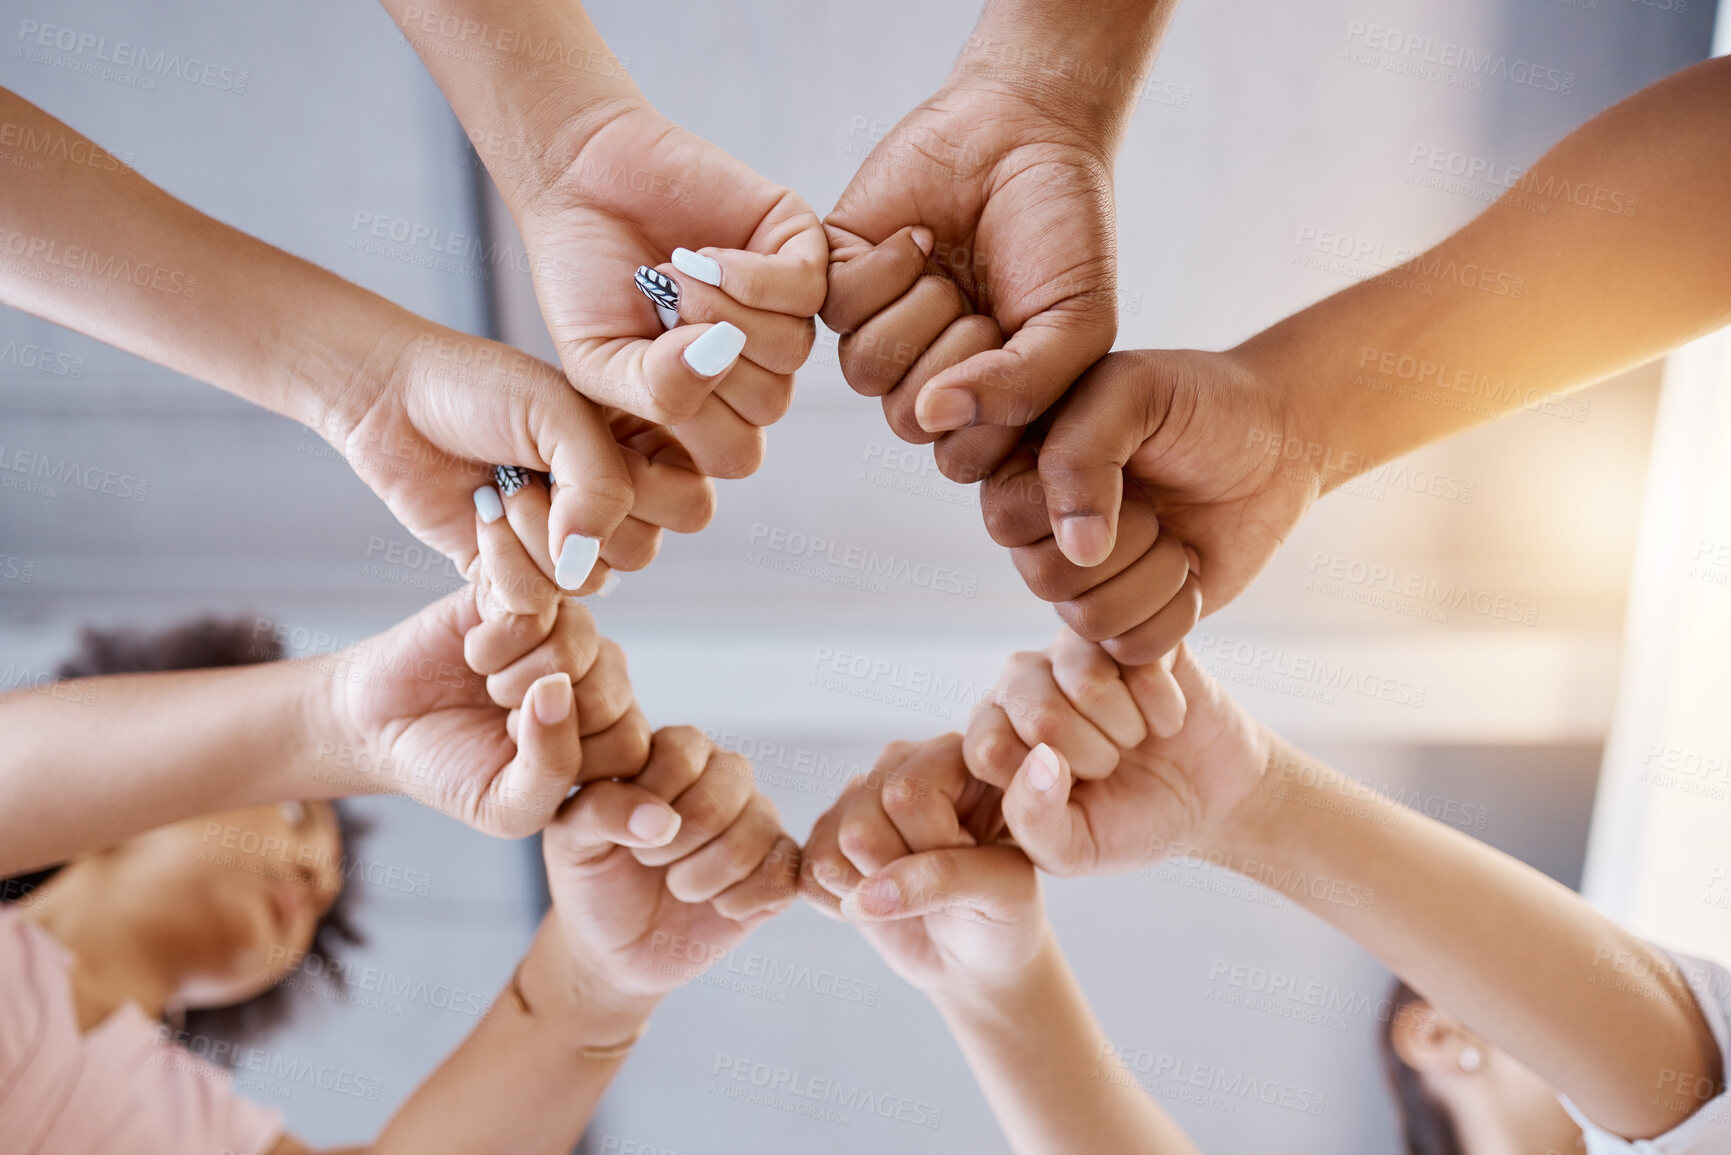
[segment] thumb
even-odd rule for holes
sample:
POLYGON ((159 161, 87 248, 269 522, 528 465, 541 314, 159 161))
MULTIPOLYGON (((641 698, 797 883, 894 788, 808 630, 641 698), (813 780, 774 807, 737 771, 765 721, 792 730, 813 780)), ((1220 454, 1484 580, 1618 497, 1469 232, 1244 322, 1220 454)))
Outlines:
POLYGON ((922 388, 914 409, 917 422, 929 434, 975 425, 1022 427, 1034 422, 1099 357, 1109 349, 1115 332, 1115 316, 1104 316, 1074 300, 1049 308, 1026 321, 1000 349, 983 351, 933 376, 922 388))
POLYGON ((580 772, 582 756, 579 720, 570 675, 561 672, 540 677, 526 689, 521 708, 515 712, 517 754, 486 788, 485 807, 495 814, 495 833, 518 838, 542 828, 558 809, 580 772))
POLYGON ((1073 776, 1067 758, 1043 742, 1032 749, 1021 764, 1004 795, 1001 808, 1006 826, 1028 857, 1042 869, 1062 877, 1079 873, 1090 856, 1087 833, 1069 805, 1073 776))
POLYGON ((1027 856, 1015 847, 1002 843, 982 847, 952 848, 908 855, 892 862, 864 880, 841 904, 842 915, 851 921, 892 921, 939 913, 975 921, 1007 922, 1037 896, 1037 881, 1027 856))
POLYGON ((1059 548, 1072 563, 1086 567, 1103 563, 1115 546, 1123 489, 1123 468, 1158 424, 1146 384, 1109 358, 1084 375, 1074 386, 1048 432, 1038 454, 1038 470, 1047 505, 1047 513, 1059 548))
POLYGON ((601 780, 582 787, 572 802, 546 830, 544 837, 549 849, 557 852, 563 860, 579 866, 599 861, 615 847, 646 848, 665 846, 675 838, 681 825, 681 816, 666 802, 644 787, 625 782, 601 780))
POLYGON ((554 579, 563 590, 578 590, 593 571, 601 546, 630 514, 635 495, 627 463, 599 408, 569 387, 539 393, 528 411, 528 428, 539 456, 548 464, 552 479, 548 520, 549 552, 555 563, 554 579))

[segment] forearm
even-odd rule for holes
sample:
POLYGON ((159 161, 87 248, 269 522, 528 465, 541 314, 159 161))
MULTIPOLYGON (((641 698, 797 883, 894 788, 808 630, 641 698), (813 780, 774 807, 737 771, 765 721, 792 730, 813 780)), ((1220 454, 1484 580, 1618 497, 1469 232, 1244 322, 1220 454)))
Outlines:
MULTIPOLYGON (((1336 294, 1261 333, 1237 350, 1291 392, 1297 427, 1334 460, 1385 461, 1461 429, 1521 408, 1556 408, 1558 394, 1610 377, 1731 321, 1731 186, 1731 60, 1719 59, 1685 70, 1605 111, 1559 143, 1481 216, 1422 256, 1384 255, 1389 272, 1336 294)), ((1322 479, 1326 488, 1342 483, 1354 473, 1350 466, 1322 479)))
POLYGON ((374 1155, 466 1155, 478 1151, 563 1155, 571 1150, 625 1058, 585 1058, 584 1048, 606 1047, 637 1035, 654 1007, 651 1001, 622 999, 603 993, 574 974, 551 927, 545 923, 518 972, 528 1014, 508 991, 501 994, 488 1016, 395 1114, 371 1150, 374 1155))
POLYGON ((617 110, 645 101, 622 62, 614 56, 578 0, 524 0, 506 7, 489 0, 381 0, 444 93, 513 213, 572 165, 587 138, 617 110))
POLYGON ((1720 1065, 1714 1041, 1681 975, 1654 949, 1539 872, 1439 821, 1417 814, 1276 740, 1266 777, 1221 843, 1225 864, 1310 910, 1359 942, 1432 1002, 1538 1073, 1603 1126, 1627 1137, 1650 1137, 1681 1123, 1688 1110, 1654 1092, 1665 1069, 1717 1079, 1720 1065))
POLYGON ((1046 944, 1023 976, 999 990, 970 989, 933 995, 1017 1155, 1041 1155, 1088 1150, 1176 1155, 1196 1150, 1174 1121, 1151 1099, 1115 1055, 1048 928, 1046 944))
POLYGON ((407 313, 376 295, 206 216, 162 191, 60 122, 9 91, 0 90, 0 119, 40 138, 64 140, 68 147, 48 150, 38 171, 8 167, 0 182, 0 300, 231 392, 319 429, 328 435, 341 433, 355 383, 387 372, 398 350, 393 343, 407 313))
POLYGON ((1001 86, 1094 138, 1108 158, 1116 153, 1146 82, 1165 31, 1177 7, 1177 0, 989 0, 952 73, 952 83, 977 82, 1001 86))
POLYGON ((75 855, 117 843, 132 834, 200 814, 313 796, 301 788, 304 768, 312 764, 321 708, 315 680, 302 663, 271 663, 240 668, 119 676, 51 682, 0 697, 0 834, 0 877, 65 861, 75 855))

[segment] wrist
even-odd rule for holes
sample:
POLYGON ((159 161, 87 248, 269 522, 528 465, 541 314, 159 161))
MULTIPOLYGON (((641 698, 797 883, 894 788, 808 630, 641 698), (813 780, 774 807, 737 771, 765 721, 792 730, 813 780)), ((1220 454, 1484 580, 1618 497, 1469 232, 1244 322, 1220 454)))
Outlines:
POLYGON ((950 87, 990 87, 1012 95, 1049 120, 1070 130, 1078 142, 1091 147, 1110 165, 1144 87, 1173 5, 1155 0, 1097 0, 1083 17, 1074 5, 1053 0, 992 0, 986 7, 950 73, 950 87))
POLYGON ((581 952, 573 949, 562 929, 550 917, 544 920, 535 940, 516 972, 516 981, 533 1017, 546 1022, 563 1042, 574 1048, 603 1049, 638 1038, 661 997, 622 990, 607 979, 602 969, 584 959, 581 952))
POLYGON ((1061 949, 1049 923, 1042 921, 1037 944, 1025 960, 1018 965, 999 971, 971 973, 924 987, 923 992, 945 1016, 972 1019, 995 1019, 1013 1013, 1015 1008, 1040 1004, 1054 977, 1063 973, 1061 949))
POLYGON ((1310 340, 1294 317, 1256 335, 1228 352, 1259 385, 1271 408, 1273 429, 1269 430, 1268 452, 1276 453, 1279 476, 1306 483, 1317 498, 1377 466, 1381 460, 1376 449, 1349 420, 1355 401, 1363 400, 1350 393, 1353 374, 1343 351, 1310 340))
POLYGON ((445 92, 471 143, 515 215, 525 200, 557 179, 576 159, 591 136, 622 111, 647 104, 623 61, 614 55, 579 3, 533 2, 520 5, 503 19, 477 17, 475 0, 386 0, 406 42, 416 51, 445 92))
POLYGON ((1266 757, 1257 785, 1237 803, 1214 829, 1201 849, 1208 858, 1234 870, 1247 861, 1262 861, 1278 858, 1282 851, 1281 840, 1285 835, 1286 807, 1292 800, 1294 788, 1305 776, 1290 773, 1304 756, 1277 735, 1263 728, 1266 757))

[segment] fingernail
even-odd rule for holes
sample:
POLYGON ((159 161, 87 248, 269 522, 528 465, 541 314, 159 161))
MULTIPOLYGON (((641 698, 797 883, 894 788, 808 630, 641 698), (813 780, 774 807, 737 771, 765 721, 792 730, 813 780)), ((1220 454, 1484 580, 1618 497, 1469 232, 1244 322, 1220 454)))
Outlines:
POLYGON ((707 284, 718 287, 722 285, 722 268, 714 259, 682 247, 674 249, 671 259, 672 264, 681 272, 707 284))
POLYGON ((935 246, 935 236, 932 230, 924 226, 916 226, 912 231, 911 236, 917 247, 928 257, 932 254, 935 246))
POLYGON ((680 815, 666 806, 644 803, 635 808, 628 821, 628 829, 633 836, 649 846, 662 846, 672 841, 680 825, 680 815))
POLYGON ((580 588, 593 569, 598 559, 601 542, 597 539, 571 533, 564 540, 555 567, 555 580, 562 589, 573 590, 580 588))
POLYGON ((658 316, 665 328, 671 329, 679 323, 678 311, 680 298, 677 282, 650 266, 640 266, 635 273, 635 283, 655 306, 658 316))
POLYGON ((1039 743, 1030 753, 1028 769, 1028 781, 1036 790, 1043 793, 1051 791, 1058 783, 1060 776, 1060 765, 1056 754, 1046 743, 1039 743))
POLYGON ((916 415, 921 426, 926 432, 942 432, 961 428, 971 425, 975 418, 976 409, 974 399, 964 388, 949 388, 926 395, 918 406, 916 415))
POLYGON ((570 715, 574 698, 573 688, 569 675, 565 673, 558 673, 540 678, 531 688, 531 704, 538 722, 544 725, 554 725, 565 721, 570 715))
POLYGON ((597 591, 595 596, 599 598, 606 598, 620 586, 621 579, 617 571, 610 571, 597 591))
POLYGON ((727 322, 720 322, 702 334, 684 349, 683 359, 692 371, 702 377, 714 377, 728 369, 738 359, 747 338, 741 329, 727 322))
POLYGON ((870 913, 882 915, 892 913, 899 907, 901 898, 899 887, 894 880, 886 877, 866 880, 856 892, 856 903, 870 913))
POLYGON ((1200 571, 1200 565, 1199 556, 1196 550, 1187 544, 1184 548, 1184 552, 1187 559, 1189 572, 1195 575, 1199 575, 1200 571))
POLYGON ((505 497, 510 497, 527 485, 531 475, 530 471, 520 467, 504 465, 494 465, 494 479, 497 487, 505 497))
POLYGON ((491 524, 503 517, 504 509, 499 492, 494 486, 481 486, 474 491, 473 498, 478 513, 484 523, 491 524))
POLYGON ((1056 528, 1058 543, 1065 556, 1075 564, 1086 567, 1096 566, 1105 561, 1111 552, 1110 530, 1106 519, 1097 515, 1073 515, 1062 518, 1056 528))

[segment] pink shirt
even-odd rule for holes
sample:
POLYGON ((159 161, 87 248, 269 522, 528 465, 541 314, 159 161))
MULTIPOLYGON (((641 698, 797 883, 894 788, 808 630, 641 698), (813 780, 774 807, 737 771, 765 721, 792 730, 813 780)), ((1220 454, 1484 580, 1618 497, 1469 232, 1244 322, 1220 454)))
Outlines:
POLYGON ((0 1150, 9 1155, 266 1155, 285 1132, 281 1115, 233 1093, 230 1073, 161 1038, 159 1029, 135 1004, 126 1004, 85 1035, 78 1031, 69 978, 73 957, 60 943, 9 906, 0 906, 0 1150))

